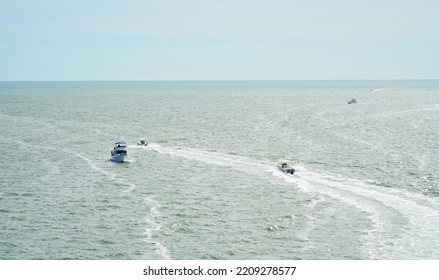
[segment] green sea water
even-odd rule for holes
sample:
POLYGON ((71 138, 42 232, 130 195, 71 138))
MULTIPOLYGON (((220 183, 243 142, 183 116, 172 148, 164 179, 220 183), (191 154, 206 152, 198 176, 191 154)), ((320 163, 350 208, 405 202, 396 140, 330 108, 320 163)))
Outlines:
POLYGON ((0 144, 2 149, 0 161, 0 259, 439 259, 439 83, 438 79, 413 81, 325 81, 141 82, 0 82, 0 144), (115 141, 121 139, 128 143, 128 163, 110 162, 110 152, 115 141), (298 170, 293 177, 277 171, 276 162, 284 158, 290 160, 298 170), (143 137, 150 144, 143 148, 135 143, 143 137), (358 104, 346 104, 354 96, 358 104))

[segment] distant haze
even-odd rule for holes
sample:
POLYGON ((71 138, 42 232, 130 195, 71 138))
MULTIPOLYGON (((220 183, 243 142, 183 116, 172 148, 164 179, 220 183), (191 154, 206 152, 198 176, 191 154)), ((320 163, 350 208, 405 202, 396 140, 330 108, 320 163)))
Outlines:
POLYGON ((224 0, 220 1, 192 0, 182 1, 170 0, 86 1, 48 1, 15 0, 0 2, 0 80, 281 80, 328 79, 439 79, 439 1, 427 0, 372 0, 368 1, 350 0, 319 1, 289 0, 224 0))

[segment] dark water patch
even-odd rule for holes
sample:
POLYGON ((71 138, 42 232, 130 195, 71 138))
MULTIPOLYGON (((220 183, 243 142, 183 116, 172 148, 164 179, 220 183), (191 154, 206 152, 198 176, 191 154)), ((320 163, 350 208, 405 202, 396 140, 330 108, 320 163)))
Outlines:
POLYGON ((98 224, 97 227, 99 229, 108 229, 112 228, 112 226, 108 224, 104 223, 100 223, 102 224, 98 224))
POLYGON ((96 248, 84 248, 82 249, 86 251, 95 252, 99 250, 96 248))
POLYGON ((103 239, 101 239, 100 238, 99 243, 105 245, 110 245, 117 244, 115 241, 111 240, 103 239))
POLYGON ((209 260, 218 260, 222 259, 221 256, 218 255, 213 253, 207 253, 203 255, 202 258, 202 259, 209 260))
POLYGON ((111 252, 104 255, 105 259, 114 259, 119 260, 130 259, 132 258, 129 258, 126 252, 111 252))

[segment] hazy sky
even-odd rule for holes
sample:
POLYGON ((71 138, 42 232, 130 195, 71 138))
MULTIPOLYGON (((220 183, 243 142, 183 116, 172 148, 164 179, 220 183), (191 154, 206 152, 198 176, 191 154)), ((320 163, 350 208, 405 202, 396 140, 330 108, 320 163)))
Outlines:
POLYGON ((252 0, 108 0, 104 1, 62 0, 0 0, 0 80, 254 80, 343 79, 439 79, 439 0, 252 0))

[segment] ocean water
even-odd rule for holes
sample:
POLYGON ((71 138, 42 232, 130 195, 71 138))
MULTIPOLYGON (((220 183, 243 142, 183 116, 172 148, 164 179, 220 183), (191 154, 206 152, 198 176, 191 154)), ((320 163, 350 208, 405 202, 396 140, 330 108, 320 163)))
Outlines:
POLYGON ((2 148, 0 162, 0 259, 439 259, 439 80, 419 81, 312 81, 210 82, 0 82, 0 144, 2 148), (119 164, 109 160, 114 141, 123 138, 128 144, 128 162, 119 164), (284 158, 290 160, 298 170, 294 176, 286 175, 276 169, 276 162, 284 158), (146 148, 135 145, 140 137, 150 142, 146 148), (358 104, 346 104, 353 97, 357 98, 358 104))

